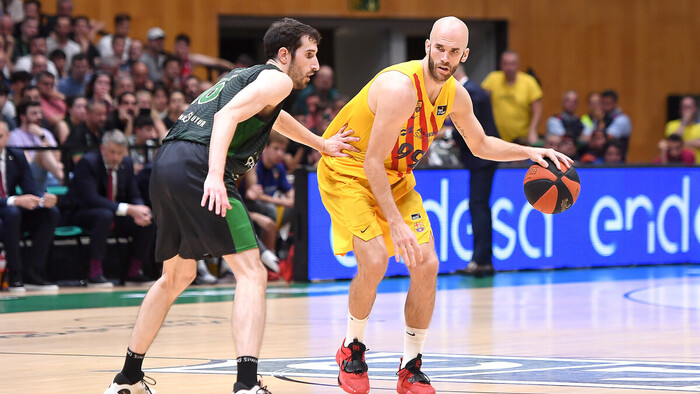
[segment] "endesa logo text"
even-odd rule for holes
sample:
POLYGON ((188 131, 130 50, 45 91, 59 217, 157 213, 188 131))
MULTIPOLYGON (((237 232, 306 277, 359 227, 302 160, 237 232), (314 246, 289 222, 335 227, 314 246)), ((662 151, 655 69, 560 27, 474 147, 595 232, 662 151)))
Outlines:
MULTIPOLYGON (((630 168, 582 168, 578 170, 582 185, 579 199, 569 211, 555 215, 545 215, 533 209, 523 195, 522 182, 526 169, 500 169, 496 172, 491 199, 493 230, 493 264, 500 270, 695 262, 700 262, 700 168, 660 167, 630 168)), ((473 255, 473 232, 469 210, 469 172, 465 170, 420 170, 415 172, 418 190, 422 195, 435 238, 436 251, 441 263, 441 272, 449 272, 465 266, 473 255)), ((329 217, 320 201, 315 174, 309 174, 309 279, 351 278, 355 270, 353 255, 342 257, 332 255, 329 217)), ((387 275, 407 274, 405 267, 391 259, 387 275)))

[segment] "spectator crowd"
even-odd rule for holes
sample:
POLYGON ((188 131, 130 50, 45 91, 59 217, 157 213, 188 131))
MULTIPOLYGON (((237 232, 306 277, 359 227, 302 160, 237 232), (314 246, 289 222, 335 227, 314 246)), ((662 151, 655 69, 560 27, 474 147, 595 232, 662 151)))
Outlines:
MULTIPOLYGON (((187 34, 177 34, 172 52, 164 48, 166 32, 157 26, 149 29, 144 40, 131 35, 131 17, 127 14, 116 14, 111 30, 104 23, 73 13, 73 0, 58 0, 56 15, 45 15, 38 0, 13 0, 0 2, 0 221, 4 257, 9 274, 9 291, 57 289, 46 277, 46 260, 56 226, 78 226, 90 235, 90 252, 84 280, 91 286, 108 287, 116 283, 150 284, 158 275, 152 255, 155 227, 151 217, 148 183, 151 166, 161 141, 189 104, 217 81, 202 80, 193 74, 195 67, 206 67, 217 74, 255 63, 249 55, 241 55, 236 63, 192 52, 187 34), (116 278, 107 279, 103 265, 109 236, 125 236, 133 240, 130 255, 123 263, 116 278), (18 251, 24 237, 32 241, 25 244, 26 254, 18 251)), ((492 107, 493 133, 504 140, 553 148, 581 163, 614 164, 625 163, 633 124, 618 104, 619 96, 613 89, 587 94, 587 111, 579 116, 579 95, 573 90, 561 94, 561 112, 544 119, 545 133, 540 135, 543 93, 537 78, 520 70, 519 54, 508 50, 501 55, 499 70, 491 72, 481 84, 492 107)), ((273 132, 256 170, 248 173, 239 183, 258 235, 263 259, 273 278, 290 276, 279 263, 292 253, 294 193, 292 175, 299 166, 316 166, 321 154, 273 132)), ((287 110, 311 131, 321 135, 349 98, 335 88, 334 69, 323 64, 305 90, 298 94, 287 110)), ((700 127, 697 101, 688 95, 680 101, 679 119, 668 122, 655 163, 700 164, 700 127)), ((466 148, 448 122, 422 165, 466 165, 466 148)), ((197 283, 212 284, 227 276, 225 265, 213 276, 211 262, 199 261, 197 283)))

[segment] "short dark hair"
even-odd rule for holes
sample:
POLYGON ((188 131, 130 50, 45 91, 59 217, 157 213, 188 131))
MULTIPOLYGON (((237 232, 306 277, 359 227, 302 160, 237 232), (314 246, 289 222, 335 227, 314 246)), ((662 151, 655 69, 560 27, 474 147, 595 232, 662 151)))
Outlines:
POLYGON ((31 81, 33 77, 29 72, 23 71, 15 71, 10 74, 10 83, 20 82, 24 82, 26 83, 31 82, 31 81))
POLYGON ((90 23, 90 21, 88 17, 84 15, 79 15, 74 17, 72 22, 74 26, 75 25, 77 21, 82 20, 86 21, 89 25, 90 23))
POLYGON ((0 96, 8 96, 10 92, 9 87, 4 83, 0 83, 0 96))
POLYGON ((104 106, 108 109, 108 104, 103 100, 88 99, 86 107, 88 112, 88 113, 94 110, 95 106, 100 105, 104 106))
POLYGON ((127 21, 131 22, 131 18, 129 14, 123 13, 118 13, 120 14, 116 14, 114 20, 114 24, 116 25, 122 22, 127 21))
POLYGON ((37 78, 36 76, 37 81, 43 79, 41 78, 47 77, 52 78, 50 79, 54 80, 57 78, 53 74, 47 71, 42 71, 38 73, 37 78))
POLYGON ((123 101, 124 97, 125 97, 128 95, 134 96, 135 99, 135 94, 136 93, 127 91, 122 93, 118 96, 117 101, 118 105, 121 105, 123 101))
POLYGON ((24 2, 24 7, 25 7, 32 4, 36 5, 39 10, 41 9, 41 5, 40 1, 36 0, 28 0, 24 2))
POLYGON ((78 61, 88 60, 88 58, 86 54, 81 52, 81 53, 76 54, 72 57, 71 61, 71 65, 72 65, 78 61))
POLYGON ((25 93, 30 90, 38 90, 38 87, 34 85, 27 85, 23 87, 20 93, 20 97, 24 97, 25 93))
POLYGON ((48 56, 50 60, 57 59, 57 58, 66 59, 66 54, 62 49, 58 48, 57 48, 50 52, 49 56, 48 56))
POLYGON ((184 42, 189 46, 191 42, 190 38, 187 34, 182 33, 178 35, 177 35, 175 39, 175 42, 182 41, 184 42))
POLYGON ((133 128, 136 129, 148 126, 154 126, 154 122, 152 118, 150 116, 146 115, 139 115, 134 119, 133 124, 133 128))
POLYGON ((169 63, 174 62, 178 63, 178 65, 180 65, 182 64, 180 60, 177 57, 170 55, 168 56, 167 56, 163 62, 163 68, 165 68, 169 63))
POLYGON ((678 142, 683 143, 683 139, 680 135, 676 134, 672 134, 665 138, 669 141, 678 142))
POLYGON ((618 100, 618 96, 617 92, 611 89, 607 90, 606 90, 601 93, 601 97, 605 97, 612 98, 614 102, 617 102, 618 100))
POLYGON ((17 112, 18 116, 27 114, 28 108, 33 107, 40 107, 41 103, 34 101, 22 101, 17 107, 17 112))
POLYGON ((293 57, 296 51, 301 45, 301 37, 308 36, 313 43, 319 44, 321 40, 321 35, 315 28, 300 22, 292 18, 283 18, 273 22, 265 34, 263 39, 264 51, 267 59, 272 59, 276 57, 279 49, 284 47, 288 49, 293 57))
POLYGON ((72 108, 72 107, 78 99, 85 99, 85 96, 81 95, 72 95, 74 96, 69 96, 66 98, 66 102, 67 108, 72 108))

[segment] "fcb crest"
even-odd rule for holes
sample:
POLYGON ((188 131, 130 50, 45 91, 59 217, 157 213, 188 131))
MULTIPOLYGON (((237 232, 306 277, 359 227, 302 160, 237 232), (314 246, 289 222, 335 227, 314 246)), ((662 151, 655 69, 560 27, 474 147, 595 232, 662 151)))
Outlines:
POLYGON ((422 100, 418 100, 416 105, 415 112, 415 113, 419 113, 421 111, 423 103, 422 104, 422 100))
POLYGON ((421 221, 414 223, 414 227, 416 232, 421 233, 425 230, 425 227, 422 221, 421 221))
POLYGON ((438 116, 445 115, 447 106, 445 105, 439 105, 441 106, 437 106, 437 111, 436 113, 438 116))

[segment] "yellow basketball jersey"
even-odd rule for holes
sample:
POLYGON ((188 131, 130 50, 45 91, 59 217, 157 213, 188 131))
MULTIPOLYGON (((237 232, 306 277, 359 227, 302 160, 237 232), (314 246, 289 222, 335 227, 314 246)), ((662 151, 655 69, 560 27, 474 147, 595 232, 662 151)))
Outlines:
POLYGON ((370 86, 379 75, 388 71, 399 71, 412 79, 416 95, 415 113, 404 123, 391 154, 384 161, 389 180, 392 185, 410 174, 427 150, 442 126, 447 115, 451 112, 455 93, 455 81, 452 77, 444 84, 435 103, 431 103, 425 89, 422 66, 420 61, 411 61, 391 66, 379 72, 337 115, 323 135, 327 139, 336 133, 344 124, 348 123, 348 128, 354 130, 353 136, 361 139, 353 144, 361 152, 349 152, 350 157, 330 157, 326 156, 322 159, 335 171, 354 177, 366 179, 363 167, 364 160, 375 116, 370 109, 368 103, 368 94, 370 86))

